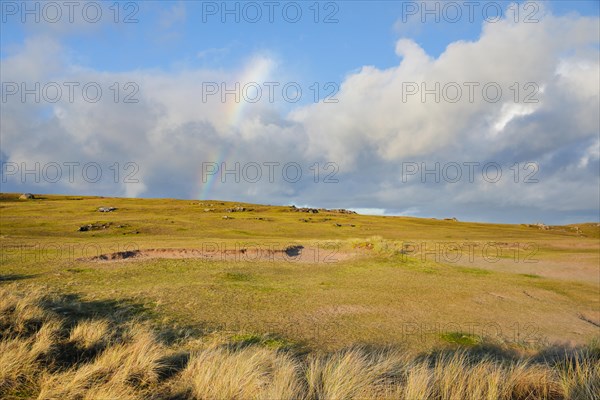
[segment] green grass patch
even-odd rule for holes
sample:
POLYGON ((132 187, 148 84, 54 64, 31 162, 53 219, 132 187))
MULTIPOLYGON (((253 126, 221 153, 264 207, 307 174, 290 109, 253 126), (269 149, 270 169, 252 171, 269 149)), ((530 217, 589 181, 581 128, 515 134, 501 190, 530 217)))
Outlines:
POLYGON ((483 276, 492 274, 492 272, 484 269, 476 268, 462 267, 458 267, 456 271, 466 274, 478 276, 483 276))
POLYGON ((252 274, 240 272, 226 272, 222 274, 223 279, 227 281, 234 282, 248 282, 253 280, 253 278, 252 274))
POLYGON ((519 274, 519 275, 527 278, 536 279, 542 279, 542 277, 538 275, 534 274, 519 274))
POLYGON ((447 332, 441 334, 440 338, 446 342, 453 344, 456 344, 464 346, 474 346, 482 343, 482 339, 478 336, 461 332, 447 332))
POLYGON ((255 345, 261 346, 272 349, 278 349, 285 350, 297 347, 297 344, 281 337, 271 334, 264 334, 262 335, 258 334, 251 333, 247 334, 239 334, 231 336, 230 342, 237 347, 245 347, 255 345))

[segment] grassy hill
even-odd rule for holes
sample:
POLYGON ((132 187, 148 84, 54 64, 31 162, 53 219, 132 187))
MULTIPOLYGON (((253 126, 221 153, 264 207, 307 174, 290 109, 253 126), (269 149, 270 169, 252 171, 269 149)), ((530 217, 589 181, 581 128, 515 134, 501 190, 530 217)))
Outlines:
MULTIPOLYGON (((450 350, 501 355, 503 360, 516 356, 531 357, 553 348, 577 350, 598 340, 600 325, 600 228, 597 223, 553 227, 478 223, 403 217, 366 216, 330 210, 302 210, 287 206, 271 206, 227 202, 162 199, 135 199, 41 195, 29 200, 20 200, 18 194, 1 194, 0 201, 1 288, 14 296, 36 290, 57 297, 69 304, 56 331, 68 336, 78 320, 99 319, 118 327, 132 318, 159 336, 155 344, 185 351, 223 345, 296 357, 323 355, 319 369, 332 357, 359 357, 359 365, 379 365, 367 349, 398 348, 412 360, 450 350), (98 207, 116 207, 112 212, 99 212, 98 207), (358 345, 363 353, 346 353, 358 345)), ((332 393, 302 378, 295 393, 307 398, 333 398, 332 393)), ((565 398, 552 382, 565 382, 555 368, 548 367, 550 395, 524 398, 565 398)), ((42 295, 30 300, 47 313, 56 313, 42 295)), ((186 398, 216 398, 188 388, 177 395, 186 398)), ((590 367, 582 373, 599 385, 600 372, 590 367)), ((32 385, 28 389, 39 394, 40 386, 32 385)), ((225 352, 217 357, 240 356, 225 352)), ((0 372, 0 395, 3 383, 0 372)))

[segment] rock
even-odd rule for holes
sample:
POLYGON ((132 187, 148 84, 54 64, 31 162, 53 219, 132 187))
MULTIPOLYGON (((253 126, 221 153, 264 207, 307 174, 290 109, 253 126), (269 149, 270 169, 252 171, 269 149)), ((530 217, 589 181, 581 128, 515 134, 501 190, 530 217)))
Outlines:
POLYGON ((527 225, 528 227, 533 228, 537 228, 543 230, 550 230, 550 226, 548 226, 543 223, 537 223, 535 224, 531 224, 527 225))
POLYGON ((20 196, 19 195, 19 199, 24 200, 31 199, 35 199, 34 195, 30 193, 25 193, 20 196))
POLYGON ((108 229, 111 225, 111 223, 107 223, 101 224, 95 223, 97 224, 89 224, 78 227, 78 231, 83 232, 95 230, 108 229))
POLYGON ((205 207, 204 212, 212 212, 216 210, 214 209, 206 208, 205 207))
POLYGON ((355 227, 357 225, 353 224, 345 224, 335 223, 334 226, 339 227, 347 226, 351 227, 355 227))
POLYGON ((318 209, 310 208, 295 208, 295 207, 290 211, 299 212, 311 213, 315 214, 319 212, 319 210, 318 209))
POLYGON ((358 214, 354 211, 345 209, 334 209, 330 210, 325 210, 327 211, 335 213, 346 214, 358 214))
POLYGON ((236 207, 226 209, 225 211, 228 212, 240 212, 251 211, 254 209, 248 209, 244 207, 240 206, 236 206, 236 207))
POLYGON ((454 217, 452 218, 446 218, 443 220, 448 221, 458 222, 458 219, 454 217))
POLYGON ((111 212, 116 210, 116 208, 114 207, 99 207, 98 210, 98 212, 111 212))
POLYGON ((229 219, 233 219, 233 217, 228 216, 224 216, 221 218, 226 220, 229 219))
POLYGON ((343 214, 358 214, 354 211, 353 211, 345 209, 319 209, 303 207, 304 208, 298 208, 293 205, 291 206, 290 207, 290 211, 295 212, 300 212, 311 213, 315 214, 320 212, 329 212, 343 214))

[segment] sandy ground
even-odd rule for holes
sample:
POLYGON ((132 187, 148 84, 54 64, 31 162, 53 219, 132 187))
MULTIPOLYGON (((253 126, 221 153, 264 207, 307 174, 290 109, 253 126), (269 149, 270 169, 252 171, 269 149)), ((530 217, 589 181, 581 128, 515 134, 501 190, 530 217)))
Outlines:
MULTIPOLYGON (((473 242, 444 244, 442 241, 419 246, 418 250, 427 248, 429 252, 419 251, 409 255, 423 261, 435 261, 445 264, 513 273, 535 275, 548 278, 589 283, 600 285, 600 254, 594 252, 570 254, 545 254, 529 243, 509 242, 496 242, 491 245, 473 242), (457 253, 455 249, 462 250, 457 253)), ((568 250, 589 249, 589 243, 578 243, 575 239, 564 243, 551 243, 551 247, 555 250, 568 250)))
POLYGON ((358 253, 343 252, 337 249, 325 249, 313 247, 291 246, 284 249, 254 248, 233 250, 205 249, 156 249, 136 250, 119 252, 100 255, 83 261, 108 262, 117 262, 148 259, 200 259, 214 261, 243 262, 274 261, 308 263, 333 263, 350 259, 356 257, 358 253))

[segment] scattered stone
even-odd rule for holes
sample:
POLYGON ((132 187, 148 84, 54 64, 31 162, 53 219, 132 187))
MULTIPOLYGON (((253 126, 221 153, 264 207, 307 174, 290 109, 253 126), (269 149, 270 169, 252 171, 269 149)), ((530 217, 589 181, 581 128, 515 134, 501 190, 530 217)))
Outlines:
POLYGON ((238 212, 253 211, 253 209, 240 206, 236 206, 236 207, 226 209, 225 211, 228 212, 238 212))
POLYGON ((116 210, 116 208, 114 207, 99 207, 98 210, 98 212, 112 212, 116 210))
POLYGON ((291 211, 296 212, 300 212, 311 213, 315 214, 319 212, 319 210, 318 209, 310 208, 302 207, 304 208, 296 208, 295 206, 291 206, 290 209, 291 211))
POLYGON ((543 223, 538 223, 534 224, 531 224, 527 225, 528 227, 541 229, 542 230, 550 230, 550 226, 546 225, 543 223))
POLYGON ((233 217, 227 216, 223 216, 222 219, 233 219, 233 217))
POLYGON ((321 212, 327 212, 343 214, 358 214, 354 211, 353 211, 345 209, 327 209, 321 208, 323 209, 307 208, 308 207, 297 208, 297 207, 293 205, 291 206, 290 207, 290 211, 295 212, 300 212, 313 213, 315 214, 321 212))
POLYGON ((216 210, 211 208, 210 208, 206 208, 205 207, 204 212, 212 212, 216 210))
POLYGON ((95 230, 99 230, 106 229, 110 227, 111 223, 107 223, 101 224, 95 223, 97 224, 89 224, 78 227, 78 231, 83 232, 95 230))
POLYGON ((18 197, 22 200, 35 199, 35 196, 33 194, 29 193, 25 193, 18 197))
POLYGON ((357 214, 357 212, 351 210, 343 209, 333 209, 329 210, 325 210, 323 211, 333 212, 331 213, 349 214, 357 214))

